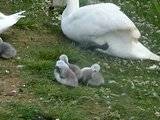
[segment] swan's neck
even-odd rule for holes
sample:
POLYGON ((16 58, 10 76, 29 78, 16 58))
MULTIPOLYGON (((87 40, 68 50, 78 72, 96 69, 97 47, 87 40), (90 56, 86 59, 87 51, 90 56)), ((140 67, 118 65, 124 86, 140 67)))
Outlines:
POLYGON ((79 0, 67 0, 67 6, 62 15, 62 18, 67 16, 71 14, 73 12, 79 8, 79 0))

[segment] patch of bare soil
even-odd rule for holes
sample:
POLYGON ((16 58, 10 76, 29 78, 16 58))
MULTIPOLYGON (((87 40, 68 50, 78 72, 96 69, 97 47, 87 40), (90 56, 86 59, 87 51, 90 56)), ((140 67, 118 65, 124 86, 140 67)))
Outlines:
POLYGON ((24 81, 20 78, 20 72, 21 66, 18 65, 16 61, 21 58, 18 56, 21 56, 20 53, 21 55, 20 51, 22 52, 20 48, 23 46, 24 47, 27 42, 26 35, 25 31, 23 31, 15 29, 10 29, 10 30, 6 32, 6 33, 2 35, 2 39, 3 38, 5 42, 8 42, 14 46, 17 50, 17 56, 15 58, 7 60, 3 59, 0 58, 0 97, 1 101, 5 100, 5 98, 15 97, 19 94, 20 90, 20 86, 22 86, 24 85, 24 81))
MULTIPOLYGON (((16 95, 18 91, 18 87, 22 84, 23 81, 20 78, 20 72, 17 67, 18 66, 6 65, 5 66, 5 61, 3 66, 1 65, 2 70, 1 68, 0 81, 0 96, 5 96, 9 95, 10 96, 14 96, 16 95)), ((0 61, 2 65, 3 62, 4 61, 0 61)), ((9 60, 8 62, 10 62, 9 60)))
POLYGON ((22 99, 27 97, 29 100, 32 95, 30 95, 27 93, 23 93, 23 91, 21 91, 21 88, 25 86, 25 82, 20 76, 20 69, 21 69, 17 62, 17 59, 21 59, 21 58, 25 52, 28 46, 35 43, 39 45, 43 45, 52 43, 57 44, 56 36, 53 35, 44 30, 42 33, 34 31, 34 32, 30 30, 23 30, 17 29, 13 27, 13 28, 10 29, 0 37, 5 40, 3 41, 8 42, 14 46, 17 50, 17 57, 9 60, 5 60, 0 58, 0 100, 1 102, 12 99, 17 100, 22 98, 22 99))

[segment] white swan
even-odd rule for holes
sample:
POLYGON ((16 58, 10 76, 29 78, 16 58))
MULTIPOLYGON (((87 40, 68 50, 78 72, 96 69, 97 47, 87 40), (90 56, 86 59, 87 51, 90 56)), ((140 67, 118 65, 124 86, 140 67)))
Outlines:
POLYGON ((3 14, 3 13, 0 12, 0 35, 2 33, 10 27, 17 23, 19 19, 25 17, 24 15, 20 15, 26 11, 22 11, 11 15, 7 15, 9 16, 3 14))
POLYGON ((138 40, 141 36, 140 32, 139 31, 132 21, 121 11, 119 7, 114 4, 110 3, 103 3, 99 4, 89 5, 83 7, 79 7, 79 0, 67 0, 67 6, 62 15, 61 26, 63 32, 67 37, 84 45, 86 44, 88 46, 95 47, 100 51, 104 53, 106 53, 113 56, 117 56, 122 58, 143 59, 149 59, 153 60, 160 61, 160 57, 157 55, 153 53, 141 44, 138 40))

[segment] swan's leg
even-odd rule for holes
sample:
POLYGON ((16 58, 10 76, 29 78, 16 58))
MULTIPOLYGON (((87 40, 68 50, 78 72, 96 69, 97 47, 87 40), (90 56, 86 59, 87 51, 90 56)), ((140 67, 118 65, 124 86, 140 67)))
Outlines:
POLYGON ((98 48, 103 50, 107 50, 109 47, 108 43, 104 43, 106 44, 100 45, 96 48, 98 48))
POLYGON ((96 43, 91 41, 92 42, 82 42, 81 45, 82 48, 87 49, 93 50, 98 49, 107 50, 109 47, 110 46, 106 43, 102 45, 100 45, 96 43))
POLYGON ((88 49, 91 45, 92 47, 93 42, 86 41, 82 41, 81 43, 80 41, 80 48, 84 49, 88 49))

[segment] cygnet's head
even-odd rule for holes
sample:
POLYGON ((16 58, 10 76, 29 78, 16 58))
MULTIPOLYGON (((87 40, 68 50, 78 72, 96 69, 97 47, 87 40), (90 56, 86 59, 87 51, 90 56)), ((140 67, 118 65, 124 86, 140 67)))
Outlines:
POLYGON ((58 58, 68 64, 68 59, 67 55, 63 54, 58 58))
POLYGON ((1 37, 0 38, 0 43, 3 43, 3 41, 1 37))
POLYGON ((93 64, 91 67, 91 69, 95 72, 99 72, 100 70, 100 65, 98 64, 93 64))
POLYGON ((69 66, 62 60, 58 60, 56 63, 56 67, 63 69, 64 68, 69 68, 69 66))

